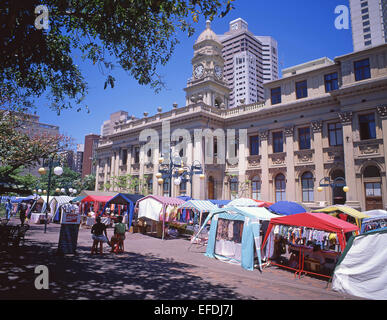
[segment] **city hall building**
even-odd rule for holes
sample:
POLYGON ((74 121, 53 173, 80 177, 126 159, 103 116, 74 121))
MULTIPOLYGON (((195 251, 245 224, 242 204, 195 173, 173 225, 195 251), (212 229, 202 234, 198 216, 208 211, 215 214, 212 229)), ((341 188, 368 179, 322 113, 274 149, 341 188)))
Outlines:
POLYGON ((237 197, 247 197, 274 202, 280 200, 297 201, 313 209, 332 204, 344 204, 363 210, 387 207, 387 192, 386 169, 387 149, 383 146, 387 138, 387 45, 385 44, 337 57, 333 60, 323 58, 283 70, 283 78, 264 83, 265 100, 261 103, 245 104, 230 109, 230 93, 232 89, 227 86, 223 74, 225 67, 222 55, 223 46, 208 22, 206 28, 194 44, 194 54, 192 60, 192 77, 185 88, 186 106, 173 105, 170 110, 158 109, 158 113, 150 116, 145 112, 143 118, 127 117, 115 121, 109 134, 101 137, 97 150, 96 190, 103 190, 110 184, 110 191, 121 191, 112 185, 113 177, 130 174, 145 181, 147 193, 176 196, 187 195, 197 199, 231 199, 237 197), (204 175, 194 174, 191 181, 183 181, 179 184, 167 178, 160 180, 159 158, 168 159, 168 145, 162 143, 163 130, 167 122, 169 133, 189 132, 190 138, 184 151, 175 149, 183 138, 177 139, 177 143, 171 142, 172 154, 180 153, 187 169, 193 164, 201 167, 204 175), (154 145, 152 151, 146 150, 139 138, 144 129, 151 129, 159 134, 160 143, 154 145), (236 142, 233 146, 226 142, 221 133, 225 133, 235 128, 236 142), (208 137, 204 132, 213 132, 213 152, 208 153, 208 137), (225 162, 219 155, 224 147, 226 152, 225 162), (208 154, 214 158, 208 161, 208 154), (230 161, 233 157, 239 161, 230 161))

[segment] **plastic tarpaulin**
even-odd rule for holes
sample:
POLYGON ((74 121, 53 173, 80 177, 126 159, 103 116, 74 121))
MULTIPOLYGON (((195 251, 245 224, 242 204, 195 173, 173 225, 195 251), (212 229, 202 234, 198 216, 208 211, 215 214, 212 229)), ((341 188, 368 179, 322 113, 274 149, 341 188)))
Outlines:
POLYGON ((381 231, 374 231, 351 238, 346 249, 342 255, 335 268, 332 283, 332 289, 336 291, 368 299, 381 300, 387 300, 387 294, 387 230, 381 231))
POLYGON ((269 206, 269 210, 277 214, 284 215, 291 215, 306 212, 305 208, 299 204, 295 202, 285 201, 279 201, 273 204, 274 205, 269 206))
MULTIPOLYGON (((387 213, 386 215, 374 216, 375 217, 366 218, 362 220, 361 233, 362 233, 366 232, 368 228, 366 227, 370 226, 371 228, 369 229, 373 229, 386 228, 387 226, 387 213), (375 224, 375 226, 371 226, 374 224, 375 224)), ((387 247, 387 242, 386 245, 387 247)))

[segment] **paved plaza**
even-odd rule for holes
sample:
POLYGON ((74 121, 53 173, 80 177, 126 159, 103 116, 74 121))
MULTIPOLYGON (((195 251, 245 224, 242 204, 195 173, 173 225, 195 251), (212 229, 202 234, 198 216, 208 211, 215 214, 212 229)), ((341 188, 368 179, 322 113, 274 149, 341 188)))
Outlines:
MULTIPOLYGON (((109 252, 111 248, 105 245, 103 255, 90 255, 91 240, 90 229, 79 229, 77 255, 57 256, 56 252, 59 236, 60 224, 48 224, 47 233, 44 233, 44 225, 31 224, 24 246, 0 253, 0 299, 96 299, 107 300, 111 299, 170 300, 210 300, 269 300, 273 299, 284 300, 348 300, 357 298, 343 295, 333 291, 327 282, 307 275, 296 279, 293 273, 276 267, 265 268, 262 273, 258 270, 248 271, 238 266, 204 256, 205 247, 191 246, 187 239, 176 239, 164 240, 137 233, 128 233, 125 242, 125 253, 116 255, 109 252), (35 290, 34 282, 37 275, 34 271, 37 265, 46 265, 49 271, 49 289, 35 290)), ((114 231, 109 227, 108 232, 109 239, 114 231)))

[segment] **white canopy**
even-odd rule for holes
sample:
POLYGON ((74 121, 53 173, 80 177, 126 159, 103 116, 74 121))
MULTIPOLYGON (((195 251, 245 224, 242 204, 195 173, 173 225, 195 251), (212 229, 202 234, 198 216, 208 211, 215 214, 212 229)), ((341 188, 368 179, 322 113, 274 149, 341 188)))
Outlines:
POLYGON ((269 220, 273 218, 277 218, 281 216, 281 215, 274 214, 270 212, 267 208, 263 207, 236 207, 232 208, 229 208, 235 210, 236 212, 241 211, 242 211, 256 217, 259 220, 269 220))
POLYGON ((237 198, 239 199, 235 199, 229 202, 225 207, 258 207, 259 205, 260 204, 252 199, 246 198, 237 198))
POLYGON ((387 215, 387 211, 383 210, 372 210, 363 212, 365 214, 369 216, 370 217, 386 216, 387 215))

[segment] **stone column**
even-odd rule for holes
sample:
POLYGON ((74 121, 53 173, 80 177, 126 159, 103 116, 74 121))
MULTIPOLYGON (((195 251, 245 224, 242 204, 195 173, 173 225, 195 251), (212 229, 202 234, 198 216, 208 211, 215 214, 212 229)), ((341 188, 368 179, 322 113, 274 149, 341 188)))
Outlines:
POLYGON ((271 200, 269 184, 269 161, 268 156, 269 152, 268 147, 268 138, 269 132, 268 130, 264 130, 259 132, 260 144, 261 164, 261 187, 261 191, 262 199, 266 201, 270 201, 271 200))
MULTIPOLYGON (((240 129, 239 132, 239 143, 238 164, 238 174, 239 174, 238 178, 239 188, 245 189, 245 183, 247 179, 246 173, 247 151, 248 151, 247 144, 247 130, 245 129, 240 129)), ((240 197, 247 198, 249 197, 248 190, 247 191, 238 190, 240 197)))
POLYGON ((100 169, 99 162, 97 159, 96 172, 96 176, 95 187, 95 191, 98 191, 99 179, 99 173, 100 169))
POLYGON ((342 112, 344 113, 339 113, 339 117, 342 123, 343 131, 344 162, 345 168, 345 176, 346 184, 349 188, 349 190, 346 194, 346 205, 359 209, 360 207, 360 202, 357 195, 358 195, 357 188, 355 168, 354 155, 353 137, 352 120, 352 112, 342 112))
POLYGON ((156 175, 159 171, 159 160, 160 156, 159 151, 159 142, 156 147, 156 145, 154 146, 152 151, 153 159, 153 176, 152 180, 153 180, 152 190, 152 194, 155 195, 161 195, 159 186, 156 175))
POLYGON ((284 132, 286 144, 285 149, 286 147, 286 161, 285 159, 287 169, 286 170, 287 174, 286 175, 286 201, 296 201, 296 190, 295 186, 296 184, 295 179, 294 156, 294 126, 290 126, 285 128, 284 132))
POLYGON ((139 193, 142 194, 142 192, 141 188, 143 184, 145 168, 145 160, 146 162, 145 152, 143 147, 140 147, 139 162, 139 172, 138 176, 139 180, 139 185, 138 190, 139 188, 139 193))
POLYGON ((105 160, 104 173, 104 186, 107 182, 108 176, 107 178, 108 172, 107 174, 108 166, 108 159, 110 158, 106 158, 105 160))
POLYGON ((314 154, 315 172, 314 195, 314 199, 317 204, 319 204, 319 202, 326 201, 326 197, 325 193, 326 187, 322 192, 318 192, 317 190, 319 183, 324 177, 324 166, 322 134, 323 124, 322 120, 317 120, 312 122, 313 142, 314 154))
MULTIPOLYGON (((187 143, 186 156, 186 161, 185 165, 189 168, 191 167, 193 160, 193 144, 194 136, 193 134, 190 135, 191 139, 192 140, 187 143)), ((191 190, 193 187, 191 183, 187 182, 187 187, 186 192, 187 190, 187 195, 190 196, 191 194, 191 190)), ((204 166, 203 162, 202 165, 204 166)), ((192 194, 193 196, 193 193, 192 194)))
MULTIPOLYGON (((202 165, 203 170, 203 174, 205 174, 205 169, 203 153, 202 133, 201 130, 196 131, 195 129, 194 138, 193 161, 198 160, 202 165)), ((193 175, 192 184, 193 189, 193 193, 192 194, 194 199, 204 199, 205 197, 205 187, 206 179, 202 180, 200 179, 200 175, 193 175)))
MULTIPOLYGON (((385 171, 387 171, 387 144, 386 146, 387 140, 387 105, 383 105, 385 106, 381 106, 377 107, 377 111, 379 116, 381 120, 382 130, 382 135, 383 143, 384 155, 385 171)), ((383 205, 386 211, 387 209, 387 193, 386 176, 382 176, 382 195, 384 203, 383 204, 383 205)))

